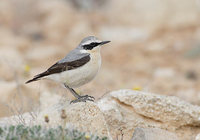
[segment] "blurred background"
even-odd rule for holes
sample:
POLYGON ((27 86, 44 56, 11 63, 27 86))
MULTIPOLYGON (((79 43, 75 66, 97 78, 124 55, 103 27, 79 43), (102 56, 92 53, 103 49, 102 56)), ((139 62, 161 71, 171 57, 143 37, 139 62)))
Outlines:
POLYGON ((105 94, 111 91, 125 88, 150 92, 158 94, 177 96, 194 104, 200 105, 200 4, 200 0, 147 0, 54 0, 1 0, 0 3, 0 102, 0 117, 11 115, 32 110, 40 104, 39 99, 41 97, 53 100, 55 96, 59 95, 69 100, 73 99, 70 93, 60 85, 50 81, 41 81, 25 85, 24 83, 35 75, 45 70, 57 61, 62 58, 71 50, 75 48, 84 37, 91 35, 95 36, 102 40, 111 40, 111 43, 103 47, 101 51, 102 57, 102 67, 95 80, 84 86, 76 90, 81 94, 88 94, 100 98, 105 94))

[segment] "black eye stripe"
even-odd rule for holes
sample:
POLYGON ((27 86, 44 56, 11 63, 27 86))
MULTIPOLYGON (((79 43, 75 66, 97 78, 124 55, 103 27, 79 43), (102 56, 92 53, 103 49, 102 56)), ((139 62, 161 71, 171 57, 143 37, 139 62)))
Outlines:
POLYGON ((83 48, 87 50, 90 50, 99 45, 100 45, 100 43, 94 42, 91 43, 86 45, 83 45, 83 48))

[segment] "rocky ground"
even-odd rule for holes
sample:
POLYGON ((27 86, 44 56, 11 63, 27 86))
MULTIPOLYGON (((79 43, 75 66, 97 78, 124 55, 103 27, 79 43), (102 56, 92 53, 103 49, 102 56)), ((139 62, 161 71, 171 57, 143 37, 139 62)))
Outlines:
POLYGON ((159 95, 151 93, 131 90, 120 90, 111 92, 95 102, 84 102, 72 104, 68 104, 70 102, 62 99, 65 99, 57 94, 52 102, 52 97, 44 94, 40 100, 42 103, 39 110, 32 112, 1 119, 0 122, 0 126, 23 124, 27 126, 39 125, 47 127, 54 128, 59 125, 68 128, 74 128, 84 132, 91 133, 101 136, 105 136, 115 140, 119 139, 128 140, 177 140, 199 140, 198 138, 200 134, 200 107, 191 104, 173 96, 169 96, 159 95), (48 107, 45 105, 48 104, 48 107))

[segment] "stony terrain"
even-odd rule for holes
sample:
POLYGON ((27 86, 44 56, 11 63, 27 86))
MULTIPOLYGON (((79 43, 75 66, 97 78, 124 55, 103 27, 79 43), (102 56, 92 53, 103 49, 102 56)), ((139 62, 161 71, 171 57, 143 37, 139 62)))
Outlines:
POLYGON ((178 140, 198 140, 200 132, 200 107, 191 104, 173 96, 156 95, 156 94, 145 92, 130 90, 120 90, 109 93, 102 98, 95 102, 83 102, 74 104, 70 104, 61 97, 57 95, 51 103, 46 99, 51 99, 51 96, 43 95, 44 98, 40 98, 41 102, 48 104, 48 108, 44 104, 36 111, 1 119, 0 122, 0 126, 23 124, 27 126, 39 125, 56 128, 59 125, 65 128, 74 128, 84 132, 96 134, 100 136, 106 136, 112 139, 116 140, 118 139, 129 140, 133 137, 133 140, 178 140))

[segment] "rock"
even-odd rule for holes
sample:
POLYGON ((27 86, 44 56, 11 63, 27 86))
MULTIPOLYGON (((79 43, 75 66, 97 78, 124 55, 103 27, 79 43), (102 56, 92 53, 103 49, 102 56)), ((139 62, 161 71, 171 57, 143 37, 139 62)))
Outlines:
POLYGON ((136 128, 133 134, 132 140, 178 140, 178 137, 174 134, 165 130, 160 129, 156 128, 138 128, 140 127, 136 128))
POLYGON ((200 126, 200 107, 191 104, 179 99, 179 98, 171 96, 165 96, 148 93, 143 92, 139 91, 126 90, 123 90, 119 91, 110 93, 112 97, 116 99, 120 102, 126 104, 124 105, 129 105, 133 108, 135 112, 146 117, 151 118, 157 121, 160 121, 165 123, 169 123, 174 126, 179 127, 186 125, 199 126, 200 126))
POLYGON ((69 105, 69 104, 65 102, 64 104, 58 104, 48 108, 42 111, 38 116, 35 124, 39 124, 44 125, 44 116, 48 116, 49 122, 48 121, 48 126, 52 126, 53 127, 59 125, 61 125, 65 127, 72 127, 81 131, 91 133, 97 134, 100 136, 109 136, 109 133, 106 122, 104 118, 103 114, 95 103, 89 102, 83 103, 85 102, 73 104, 69 105))
POLYGON ((60 98, 55 97, 54 99, 55 99, 60 102, 51 106, 50 103, 49 106, 44 109, 44 110, 26 113, 20 115, 16 115, 11 117, 5 118, 1 118, 0 122, 0 126, 22 124, 30 126, 33 125, 39 125, 47 127, 53 127, 62 126, 68 128, 73 128, 84 132, 89 133, 95 134, 99 136, 107 136, 111 139, 106 122, 104 118, 103 114, 95 103, 91 102, 85 102, 73 104, 69 105, 69 102, 64 101, 63 103, 60 98))
POLYGON ((11 125, 22 124, 30 126, 33 125, 39 125, 49 127, 53 127, 62 126, 68 128, 73 128, 84 132, 89 133, 95 134, 99 136, 106 136, 110 137, 106 121, 105 121, 103 113, 100 110, 96 103, 90 102, 84 102, 73 104, 69 104, 69 102, 65 100, 62 101, 62 97, 58 97, 58 95, 52 97, 56 101, 53 101, 53 106, 52 104, 45 93, 43 96, 43 101, 41 99, 42 105, 41 107, 46 107, 44 108, 39 108, 42 110, 38 110, 34 112, 21 114, 22 115, 16 115, 9 118, 4 118, 0 120, 0 125, 2 126, 7 125, 11 125), (45 101, 49 102, 49 106, 47 107, 43 102, 47 102, 45 101))
POLYGON ((89 133, 93 133, 102 136, 108 136, 111 140, 111 136, 114 139, 121 137, 126 140, 133 138, 134 139, 138 138, 151 140, 150 138, 154 139, 156 135, 158 139, 166 138, 175 139, 175 140, 179 138, 185 140, 198 138, 197 134, 200 133, 200 124, 198 119, 200 116, 200 107, 188 103, 177 98, 178 97, 163 96, 145 92, 129 90, 121 90, 117 91, 114 91, 105 96, 97 101, 97 103, 89 102, 84 102, 73 104, 69 104, 69 101, 58 95, 51 95, 47 92, 41 93, 40 102, 40 109, 32 112, 18 115, 7 118, 0 119, 0 125, 18 124, 22 123, 26 125, 40 125, 52 128, 60 125, 64 127, 77 129, 89 133))
POLYGON ((104 114, 109 127, 111 133, 113 137, 118 137, 116 136, 123 132, 124 139, 131 139, 132 133, 136 127, 153 128, 157 128, 166 129, 171 132, 175 132, 180 135, 184 135, 183 137, 190 138, 188 137, 194 136, 194 132, 200 132, 200 129, 196 126, 200 126, 200 107, 188 103, 175 97, 167 96, 163 96, 145 92, 129 90, 121 90, 112 92, 98 101, 98 105, 101 110, 104 114), (183 131, 179 131, 181 127, 183 131), (184 126, 186 130, 183 129, 184 126))
POLYGON ((89 102, 88 103, 84 103, 74 104, 67 109, 66 111, 68 115, 67 116, 66 122, 68 126, 68 123, 70 123, 74 126, 83 131, 95 133, 99 134, 102 136, 108 135, 108 130, 107 125, 102 112, 100 110, 96 104, 89 102))

